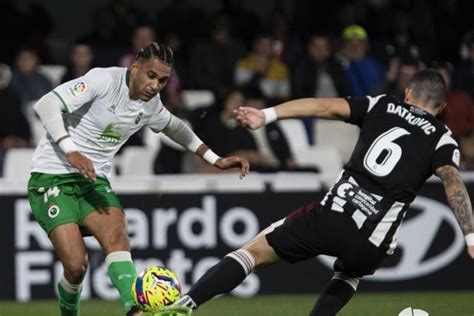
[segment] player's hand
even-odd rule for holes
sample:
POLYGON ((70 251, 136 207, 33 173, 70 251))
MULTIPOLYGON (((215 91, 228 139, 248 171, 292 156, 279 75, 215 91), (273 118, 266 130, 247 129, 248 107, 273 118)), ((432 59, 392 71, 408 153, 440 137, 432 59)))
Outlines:
POLYGON ((222 170, 225 170, 233 168, 240 168, 240 179, 242 179, 247 175, 249 174, 249 163, 247 159, 236 156, 232 156, 230 157, 220 158, 216 161, 214 165, 218 168, 222 170))
POLYGON ((474 245, 470 246, 468 246, 467 249, 468 254, 471 258, 472 259, 474 260, 474 245))
POLYGON ((74 151, 66 154, 66 156, 68 160, 71 164, 74 167, 79 170, 80 173, 86 178, 90 179, 95 182, 96 180, 96 174, 91 160, 84 156, 79 152, 78 151, 74 151))
POLYGON ((257 129, 265 125, 265 116, 263 111, 250 107, 239 107, 239 109, 233 111, 236 116, 237 121, 244 127, 251 129, 257 129))

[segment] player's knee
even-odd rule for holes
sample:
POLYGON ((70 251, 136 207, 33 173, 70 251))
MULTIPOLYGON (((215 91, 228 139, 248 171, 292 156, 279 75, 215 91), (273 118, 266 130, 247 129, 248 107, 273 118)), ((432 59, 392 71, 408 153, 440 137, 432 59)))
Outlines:
POLYGON ((253 261, 255 262, 255 266, 256 264, 257 266, 261 259, 262 260, 260 255, 259 255, 258 251, 251 247, 244 246, 244 247, 240 248, 244 250, 253 258, 253 261))
POLYGON ((74 259, 63 262, 64 272, 65 274, 71 282, 76 281, 82 280, 84 277, 86 273, 88 266, 88 262, 86 257, 79 259, 74 259))
POLYGON ((255 267, 257 268, 273 263, 274 261, 270 251, 263 246, 258 244, 249 244, 242 248, 244 249, 250 253, 250 254, 253 258, 255 262, 255 267))
POLYGON ((108 237, 107 243, 108 247, 111 250, 115 250, 117 249, 121 250, 128 249, 128 238, 127 234, 126 229, 125 227, 121 227, 114 229, 108 237))

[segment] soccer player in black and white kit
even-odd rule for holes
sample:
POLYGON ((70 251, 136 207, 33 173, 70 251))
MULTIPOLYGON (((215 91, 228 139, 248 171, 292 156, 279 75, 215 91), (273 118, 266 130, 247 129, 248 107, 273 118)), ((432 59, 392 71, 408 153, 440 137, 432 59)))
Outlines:
POLYGON ((352 155, 338 179, 320 203, 314 202, 292 213, 284 219, 271 225, 243 247, 225 256, 223 260, 208 271, 177 304, 194 309, 218 294, 230 291, 242 282, 253 269, 283 260, 293 263, 324 254, 337 257, 334 267, 334 276, 315 304, 310 314, 319 316, 334 315, 347 303, 356 291, 359 281, 363 276, 372 274, 395 249, 397 232, 409 206, 426 180, 434 173, 442 180, 449 203, 465 236, 469 256, 474 259, 474 227, 471 202, 458 170, 460 155, 456 141, 451 137, 449 129, 434 117, 444 109, 445 84, 440 74, 429 68, 416 73, 406 91, 404 103, 386 94, 375 97, 319 99, 310 98, 294 100, 262 111, 242 106, 237 112, 237 119, 244 126, 255 129, 277 119, 311 117, 345 121, 360 127, 360 135, 352 155))

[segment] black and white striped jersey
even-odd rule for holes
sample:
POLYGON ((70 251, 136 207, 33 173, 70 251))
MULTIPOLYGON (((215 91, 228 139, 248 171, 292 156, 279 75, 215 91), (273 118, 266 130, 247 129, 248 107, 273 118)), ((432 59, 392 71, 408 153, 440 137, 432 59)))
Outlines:
POLYGON ((388 253, 392 253, 396 245, 396 232, 405 215, 407 209, 426 180, 442 165, 459 166, 460 155, 457 144, 447 127, 433 116, 419 108, 399 101, 392 96, 381 95, 376 97, 354 98, 347 98, 351 111, 348 123, 360 126, 360 134, 352 155, 343 172, 322 203, 332 210, 347 213, 352 217, 355 223, 367 236, 374 245, 385 249, 388 253))

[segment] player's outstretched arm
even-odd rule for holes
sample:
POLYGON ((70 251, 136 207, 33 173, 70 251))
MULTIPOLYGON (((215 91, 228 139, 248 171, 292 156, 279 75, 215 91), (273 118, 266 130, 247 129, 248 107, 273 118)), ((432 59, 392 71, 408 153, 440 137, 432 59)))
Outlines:
POLYGON ((240 168, 240 179, 242 179, 249 174, 249 163, 247 159, 238 156, 224 157, 219 157, 212 152, 206 144, 201 144, 196 153, 197 155, 201 157, 205 160, 209 162, 214 161, 212 164, 218 168, 222 170, 226 170, 234 168, 240 168), (209 159, 208 155, 216 156, 213 158, 209 159))
POLYGON ((472 206, 469 195, 458 170, 454 166, 446 165, 441 167, 437 168, 436 173, 441 179, 443 183, 449 204, 465 236, 469 255, 474 260, 474 224, 472 212, 472 206))
POLYGON ((222 170, 225 170, 235 168, 240 168, 240 177, 241 179, 249 173, 249 165, 248 160, 237 156, 229 157, 220 157, 213 152, 209 147, 205 145, 199 137, 181 120, 172 114, 169 124, 163 131, 163 132, 174 141, 206 160, 209 164, 213 165, 222 170))
POLYGON ((347 120, 350 116, 350 108, 346 99, 340 98, 303 98, 289 101, 273 107, 262 110, 249 107, 241 107, 237 110, 233 110, 237 119, 242 126, 252 129, 256 129, 275 120, 291 118, 314 117, 335 120, 347 120))

